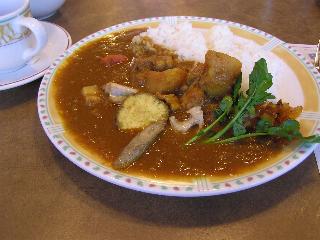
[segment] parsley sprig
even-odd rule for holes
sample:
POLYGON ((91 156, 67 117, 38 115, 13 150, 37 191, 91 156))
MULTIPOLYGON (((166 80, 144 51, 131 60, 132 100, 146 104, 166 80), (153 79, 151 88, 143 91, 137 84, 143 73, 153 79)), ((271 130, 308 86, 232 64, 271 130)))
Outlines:
POLYGON ((256 131, 248 133, 243 120, 247 117, 255 117, 255 110, 256 106, 264 103, 268 100, 276 97, 267 91, 272 85, 272 76, 268 71, 266 60, 262 58, 256 62, 252 72, 249 76, 249 88, 246 92, 246 94, 240 91, 242 77, 240 76, 237 80, 233 92, 232 97, 228 96, 224 97, 220 104, 219 109, 215 112, 218 113, 218 118, 206 128, 201 130, 185 144, 191 144, 207 134, 218 123, 228 117, 229 121, 224 128, 214 134, 205 140, 204 143, 227 143, 250 137, 265 136, 274 136, 284 138, 290 141, 296 139, 306 142, 313 143, 320 143, 320 136, 314 135, 307 137, 303 137, 300 131, 300 125, 298 121, 290 119, 285 121, 278 126, 272 126, 272 123, 264 119, 260 119, 255 127, 256 131), (233 137, 221 139, 225 134, 225 133, 232 128, 233 137), (232 112, 231 116, 228 115, 232 112))

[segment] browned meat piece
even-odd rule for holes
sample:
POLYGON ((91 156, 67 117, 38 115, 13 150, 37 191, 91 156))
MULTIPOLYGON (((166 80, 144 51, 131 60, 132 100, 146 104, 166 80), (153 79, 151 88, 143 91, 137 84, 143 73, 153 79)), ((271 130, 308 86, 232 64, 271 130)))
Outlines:
POLYGON ((301 113, 303 108, 302 106, 292 107, 287 103, 283 103, 280 99, 276 104, 269 102, 263 104, 256 107, 256 116, 254 117, 247 116, 244 120, 244 125, 248 128, 254 129, 257 123, 260 119, 264 119, 270 121, 273 126, 277 126, 281 125, 284 121, 291 119, 293 120, 297 118, 301 113))
POLYGON ((177 96, 173 94, 163 95, 158 93, 157 95, 156 93, 156 95, 159 99, 164 101, 169 105, 170 109, 174 112, 180 109, 181 107, 179 100, 177 96))
POLYGON ((187 84, 190 85, 195 82, 199 81, 203 72, 204 68, 204 64, 200 63, 195 63, 195 64, 191 69, 188 74, 187 79, 187 84))
POLYGON ((128 38, 132 39, 133 37, 138 35, 142 33, 142 32, 146 32, 147 30, 147 28, 135 28, 137 29, 133 29, 125 31, 126 32, 122 35, 120 35, 120 39, 122 37, 126 39, 130 39, 128 38))
POLYGON ((172 56, 158 56, 154 55, 149 57, 144 57, 136 58, 134 61, 133 67, 133 71, 143 71, 148 70, 159 71, 163 71, 168 69, 173 68, 173 64, 174 64, 172 56))
POLYGON ((162 72, 150 71, 146 71, 136 74, 136 80, 145 87, 146 91, 153 93, 171 93, 177 90, 185 83, 186 79, 186 72, 178 68, 172 68, 174 69, 169 69, 162 72))
POLYGON ((187 72, 191 71, 189 70, 192 69, 197 63, 198 62, 190 61, 182 61, 174 57, 173 56, 174 60, 175 67, 185 70, 187 72))
POLYGON ((219 106, 219 104, 217 103, 207 103, 209 104, 204 104, 202 107, 204 117, 204 121, 206 125, 207 124, 211 123, 216 119, 214 113, 214 112, 219 106))
POLYGON ((205 60, 205 67, 204 72, 200 80, 200 84, 201 88, 205 91, 205 93, 211 97, 222 97, 231 92, 232 88, 241 72, 241 62, 235 58, 234 58, 223 53, 221 53, 210 50, 206 53, 205 60))
POLYGON ((135 56, 146 56, 156 54, 157 51, 155 47, 154 46, 153 41, 149 38, 147 37, 135 36, 132 41, 131 46, 131 48, 135 56))
POLYGON ((266 103, 257 107, 258 117, 266 119, 272 122, 273 125, 279 125, 283 122, 289 119, 295 119, 301 114, 302 110, 302 106, 295 107, 291 107, 288 103, 283 103, 280 99, 276 104, 269 102, 266 103))
POLYGON ((173 52, 156 44, 154 44, 152 40, 148 37, 147 37, 136 36, 132 39, 131 48, 135 56, 142 56, 161 55, 175 55, 173 52))
POLYGON ((205 97, 204 91, 200 88, 198 84, 194 84, 190 86, 182 96, 181 99, 180 98, 182 108, 186 110, 196 106, 200 106, 203 104, 205 97))

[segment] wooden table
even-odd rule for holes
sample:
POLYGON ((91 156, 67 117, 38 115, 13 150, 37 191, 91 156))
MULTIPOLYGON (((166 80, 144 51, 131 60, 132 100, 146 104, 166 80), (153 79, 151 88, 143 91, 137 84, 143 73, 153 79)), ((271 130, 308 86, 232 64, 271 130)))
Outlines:
MULTIPOLYGON (((78 239, 167 239, 253 240, 268 239, 286 239, 295 240, 320 239, 320 177, 313 155, 295 169, 276 180, 253 189, 223 196, 187 199, 155 196, 124 189, 102 181, 79 169, 60 154, 49 141, 40 125, 37 113, 36 98, 40 80, 24 86, 0 93, 0 239, 33 239, 78 239)), ((190 15, 220 18, 249 25, 270 33, 287 42, 311 44, 315 44, 320 36, 320 8, 314 0, 283 0, 279 1, 267 0, 262 1, 249 0, 245 1, 235 0, 224 1, 180 0, 163 1, 157 0, 114 1, 98 0, 67 0, 61 11, 49 20, 66 28, 75 42, 87 35, 108 26, 130 20, 154 16, 171 15, 190 15)))

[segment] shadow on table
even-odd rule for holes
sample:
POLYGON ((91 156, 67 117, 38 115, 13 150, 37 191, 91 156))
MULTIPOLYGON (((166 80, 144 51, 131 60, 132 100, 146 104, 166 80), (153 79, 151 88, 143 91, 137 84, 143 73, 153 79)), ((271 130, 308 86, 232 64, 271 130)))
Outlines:
POLYGON ((11 108, 17 105, 19 105, 32 99, 36 99, 37 97, 39 87, 41 80, 42 79, 37 79, 37 80, 31 83, 15 88, 2 91, 0 91, 0 110, 11 108))
POLYGON ((129 216, 136 218, 149 224, 166 225, 185 227, 217 225, 240 220, 251 216, 273 207, 285 199, 310 181, 314 166, 309 161, 313 160, 310 158, 298 167, 287 174, 269 183, 256 188, 236 193, 219 196, 196 198, 179 198, 158 196, 125 189, 103 181, 83 171, 64 158, 57 150, 53 149, 56 162, 59 166, 71 180, 82 191, 106 207, 111 208, 129 216))

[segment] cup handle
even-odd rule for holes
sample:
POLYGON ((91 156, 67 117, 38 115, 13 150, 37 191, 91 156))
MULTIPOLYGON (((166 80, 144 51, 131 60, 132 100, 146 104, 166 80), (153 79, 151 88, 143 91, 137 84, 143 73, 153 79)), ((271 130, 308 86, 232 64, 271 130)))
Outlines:
POLYGON ((23 26, 27 28, 32 32, 35 37, 36 41, 35 47, 26 49, 23 53, 22 55, 23 59, 27 61, 29 60, 40 52, 46 44, 47 42, 47 33, 43 25, 37 20, 33 18, 29 17, 21 17, 15 20, 15 24, 23 26))

